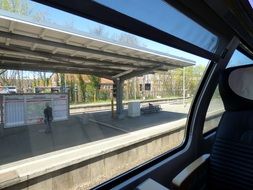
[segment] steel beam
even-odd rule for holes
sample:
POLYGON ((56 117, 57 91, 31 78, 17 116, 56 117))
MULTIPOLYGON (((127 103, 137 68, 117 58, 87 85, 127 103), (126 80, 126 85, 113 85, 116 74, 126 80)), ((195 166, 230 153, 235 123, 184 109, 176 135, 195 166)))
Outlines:
MULTIPOLYGON (((33 64, 35 64, 39 66, 41 65, 44 66, 52 67, 50 66, 68 67, 72 67, 78 69, 94 69, 98 71, 102 69, 104 70, 100 72, 108 72, 107 68, 109 67, 105 66, 95 66, 91 67, 88 65, 77 63, 67 62, 69 63, 62 62, 48 61, 32 59, 22 58, 16 58, 4 56, 0 56, 0 60, 5 61, 9 61, 15 63, 23 63, 23 65, 27 63, 28 65, 33 64)), ((120 73, 123 71, 117 68, 111 68, 109 69, 116 73, 120 73)))
POLYGON ((11 45, 7 47, 0 44, 0 47, 1 49, 11 51, 15 53, 16 52, 22 52, 22 54, 26 53, 25 54, 39 57, 44 58, 50 59, 63 62, 74 62, 85 63, 85 62, 96 65, 99 64, 108 66, 112 66, 119 67, 123 70, 136 69, 144 69, 149 68, 143 66, 135 65, 127 63, 121 63, 105 61, 99 61, 95 59, 90 59, 79 57, 73 57, 71 56, 54 54, 46 52, 38 51, 31 51, 28 49, 24 49, 21 47, 11 45))
POLYGON ((128 74, 134 71, 133 70, 133 69, 129 70, 128 70, 118 74, 112 77, 114 79, 116 79, 128 74))
POLYGON ((41 66, 27 65, 20 63, 19 64, 5 61, 0 61, 0 69, 17 70, 36 71, 52 72, 67 73, 79 74, 94 75, 112 80, 111 75, 113 75, 113 73, 108 73, 98 72, 95 70, 89 71, 91 70, 83 69, 79 69, 68 67, 63 67, 53 66, 49 67, 45 66, 41 66), (10 65, 11 63, 11 67, 10 65))
POLYGON ((67 44, 70 40, 72 37, 73 36, 69 34, 64 38, 63 43, 66 43, 67 44))
POLYGON ((39 44, 34 43, 31 48, 32 51, 34 51, 38 45, 39 44))
POLYGON ((162 64, 158 64, 158 65, 144 70, 134 71, 121 77, 121 80, 126 80, 131 78, 134 77, 146 74, 147 73, 155 70, 163 66, 162 64))
POLYGON ((10 21, 10 22, 8 30, 9 32, 13 32, 15 27, 15 22, 14 21, 10 21))
POLYGON ((40 38, 44 38, 44 37, 46 33, 46 29, 44 28, 43 28, 40 33, 38 37, 40 38))
MULTIPOLYGON (((76 46, 68 44, 64 44, 59 42, 52 41, 44 39, 37 38, 29 36, 25 36, 23 35, 10 33, 2 31, 0 31, 0 37, 8 38, 25 42, 29 42, 41 44, 43 45, 56 47, 64 49, 68 49, 70 50, 84 52, 97 55, 109 57, 113 57, 118 59, 129 60, 137 62, 142 62, 146 63, 155 64, 156 66, 157 62, 155 61, 151 61, 147 59, 139 58, 123 55, 121 55, 109 52, 105 52, 100 50, 91 49, 84 47, 76 46)), ((167 63, 163 62, 162 64, 170 66, 178 66, 175 64, 167 63)), ((193 63, 189 63, 189 65, 191 64, 193 63)))
POLYGON ((124 71, 129 68, 121 68, 114 66, 103 64, 95 64, 92 62, 87 61, 85 62, 79 63, 81 62, 62 61, 58 60, 50 60, 52 59, 46 60, 40 57, 39 59, 37 58, 31 57, 27 57, 26 54, 22 55, 19 56, 21 57, 13 57, 6 55, 8 54, 0 56, 2 59, 3 60, 7 60, 19 62, 23 62, 23 63, 27 62, 28 64, 30 63, 45 64, 50 64, 54 65, 55 64, 61 66, 68 66, 80 68, 84 68, 97 69, 103 71, 107 71, 109 70, 117 72, 117 74, 124 72, 124 71))
POLYGON ((121 81, 119 77, 118 79, 114 80, 114 82, 116 85, 116 110, 117 118, 122 118, 123 116, 123 86, 124 82, 122 79, 121 81))

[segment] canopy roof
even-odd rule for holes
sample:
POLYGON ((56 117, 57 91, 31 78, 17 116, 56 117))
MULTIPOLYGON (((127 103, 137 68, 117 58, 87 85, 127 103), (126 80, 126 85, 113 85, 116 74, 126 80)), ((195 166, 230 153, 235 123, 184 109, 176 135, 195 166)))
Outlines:
POLYGON ((190 60, 150 51, 125 46, 114 43, 93 38, 82 34, 67 32, 66 31, 36 24, 23 20, 19 20, 5 16, 0 16, 0 69, 11 69, 58 72, 89 74, 112 79, 121 77, 125 79, 153 71, 165 71, 171 69, 193 65, 195 62, 190 60))

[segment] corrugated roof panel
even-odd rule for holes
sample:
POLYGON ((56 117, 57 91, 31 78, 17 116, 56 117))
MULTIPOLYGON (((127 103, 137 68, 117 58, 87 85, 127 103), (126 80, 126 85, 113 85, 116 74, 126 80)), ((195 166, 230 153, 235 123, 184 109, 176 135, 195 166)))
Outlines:
MULTIPOLYGON (((194 62, 189 60, 176 58, 171 56, 163 55, 149 51, 120 45, 109 42, 67 32, 26 22, 0 16, 0 42, 5 51, 12 51, 12 57, 14 52, 16 52, 16 57, 20 58, 19 54, 23 52, 27 54, 31 54, 33 58, 35 57, 47 59, 49 56, 51 60, 59 61, 59 59, 64 60, 64 64, 67 62, 71 63, 82 60, 87 60, 92 59, 95 63, 97 60, 97 65, 91 63, 89 68, 86 68, 90 74, 96 74, 103 75, 103 70, 106 68, 106 73, 104 70, 104 74, 108 77, 108 73, 111 73, 111 78, 115 73, 116 68, 120 73, 122 69, 131 68, 134 70, 139 65, 139 70, 143 69, 143 73, 148 68, 156 66, 159 64, 166 64, 157 69, 159 70, 192 65, 194 62), (103 59, 107 63, 103 65, 103 59), (109 63, 112 66, 108 66, 109 63), (122 65, 126 66, 123 68, 122 65)), ((80 69, 78 67, 68 68, 65 69, 70 69, 71 71, 80 73, 80 69)), ((57 67, 58 71, 62 68, 65 68, 63 64, 62 67, 57 67)), ((38 69, 45 68, 40 66, 38 63, 38 69)), ((0 49, 0 53, 4 50, 0 49)), ((25 62, 21 58, 20 61, 25 62)), ((31 63, 27 63, 29 66, 31 63)))

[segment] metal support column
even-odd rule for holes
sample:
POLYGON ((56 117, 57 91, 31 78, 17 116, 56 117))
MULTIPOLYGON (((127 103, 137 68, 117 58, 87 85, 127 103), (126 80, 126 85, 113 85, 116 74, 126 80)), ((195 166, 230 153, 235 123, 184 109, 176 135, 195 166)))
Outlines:
POLYGON ((185 67, 183 67, 183 106, 186 106, 185 101, 186 95, 185 82, 185 67))
POLYGON ((137 89, 136 84, 136 77, 134 77, 134 100, 136 100, 136 93, 137 89))
POLYGON ((118 77, 115 81, 116 85, 116 110, 117 116, 118 118, 122 118, 123 116, 123 83, 124 81, 119 78, 118 77))

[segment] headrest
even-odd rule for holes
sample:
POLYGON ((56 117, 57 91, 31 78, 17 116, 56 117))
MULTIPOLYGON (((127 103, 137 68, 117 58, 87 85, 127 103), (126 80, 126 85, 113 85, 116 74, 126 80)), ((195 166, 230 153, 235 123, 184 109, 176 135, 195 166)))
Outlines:
POLYGON ((219 90, 224 104, 225 110, 230 111, 250 110, 252 109, 253 111, 253 65, 243 65, 245 66, 234 67, 225 69, 222 74, 220 78, 219 85, 219 90))

